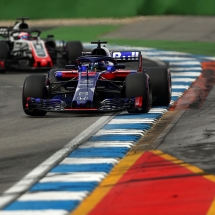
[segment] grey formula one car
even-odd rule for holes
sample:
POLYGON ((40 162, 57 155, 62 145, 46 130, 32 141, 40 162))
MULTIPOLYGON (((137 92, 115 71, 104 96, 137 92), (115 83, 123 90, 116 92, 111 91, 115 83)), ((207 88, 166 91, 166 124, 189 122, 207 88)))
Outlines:
POLYGON ((81 55, 83 51, 83 47, 80 41, 72 41, 66 42, 62 40, 54 40, 54 35, 48 35, 47 38, 43 39, 40 38, 41 31, 36 29, 31 29, 25 21, 25 20, 29 18, 18 18, 18 20, 13 26, 9 27, 4 26, 0 27, 0 74, 8 70, 34 70, 46 70, 50 69, 54 67, 58 67, 70 63, 74 63, 77 57, 81 55))
POLYGON ((168 106, 171 99, 171 75, 168 68, 160 67, 142 68, 142 57, 140 52, 134 51, 128 51, 108 52, 109 50, 100 46, 102 42, 98 42, 98 47, 92 51, 90 55, 81 56, 76 59, 77 65, 68 65, 66 68, 52 69, 48 72, 48 78, 46 75, 34 74, 28 75, 24 82, 22 99, 23 109, 26 114, 32 116, 43 116, 50 111, 109 111, 126 109, 130 113, 147 113, 150 109, 152 105, 161 106, 168 106), (133 68, 126 69, 127 64, 133 64, 133 68), (124 62, 124 64, 119 64, 119 62, 124 62))

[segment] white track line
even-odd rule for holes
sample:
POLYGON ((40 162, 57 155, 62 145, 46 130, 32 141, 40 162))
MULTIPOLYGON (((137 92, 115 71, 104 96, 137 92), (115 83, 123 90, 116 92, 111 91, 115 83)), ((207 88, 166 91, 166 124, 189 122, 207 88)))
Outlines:
POLYGON ((187 89, 191 86, 189 85, 174 85, 173 84, 172 89, 187 89))
POLYGON ((79 192, 68 192, 59 191, 55 192, 53 191, 49 191, 45 192, 39 192, 27 193, 21 196, 18 200, 19 201, 47 201, 64 200, 78 200, 80 201, 87 196, 89 192, 85 191, 79 192))
POLYGON ((183 66, 186 65, 184 66, 189 65, 199 65, 201 68, 201 63, 197 61, 187 61, 183 62, 170 62, 170 66, 175 65, 176 66, 181 65, 183 66))
POLYGON ((84 145, 79 147, 80 148, 98 148, 96 147, 100 148, 105 147, 103 148, 110 147, 124 147, 131 148, 134 144, 129 143, 125 143, 124 140, 122 143, 118 143, 108 142, 104 145, 100 143, 102 142, 97 142, 89 144, 86 145, 85 143, 84 145))
POLYGON ((125 134, 128 135, 138 134, 141 135, 144 133, 143 129, 139 130, 131 129, 112 129, 108 130, 104 129, 101 129, 101 130, 97 132, 94 136, 100 136, 108 134, 112 134, 125 135, 125 134))
POLYGON ((176 67, 170 67, 170 71, 174 71, 172 72, 177 71, 188 71, 197 70, 202 71, 202 68, 200 67, 180 67, 174 68, 176 67))
POLYGON ((193 82, 197 79, 195 78, 172 78, 172 82, 182 82, 186 83, 187 82, 193 82))
POLYGON ((184 93, 181 92, 172 92, 172 96, 180 96, 184 93))
POLYGON ((175 73, 171 73, 172 78, 173 77, 178 76, 190 76, 197 77, 202 73, 200 72, 173 72, 175 73))
POLYGON ((0 215, 44 215, 42 214, 49 215, 68 215, 68 211, 66 210, 18 210, 10 211, 12 210, 8 211, 10 210, 6 211, 0 211, 0 215))
POLYGON ((47 176, 46 176, 40 180, 41 183, 50 182, 99 182, 108 174, 104 172, 81 172, 79 173, 73 172, 69 173, 48 173, 47 176))
MULTIPOLYGON (((107 158, 66 158, 59 164, 94 164, 105 163, 114 164, 118 163, 118 160, 117 159, 107 158)), ((93 143, 95 142, 90 142, 93 143)))
POLYGON ((131 123, 153 123, 157 120, 153 119, 149 119, 146 118, 142 119, 115 119, 111 120, 112 121, 108 123, 110 124, 116 124, 131 123))

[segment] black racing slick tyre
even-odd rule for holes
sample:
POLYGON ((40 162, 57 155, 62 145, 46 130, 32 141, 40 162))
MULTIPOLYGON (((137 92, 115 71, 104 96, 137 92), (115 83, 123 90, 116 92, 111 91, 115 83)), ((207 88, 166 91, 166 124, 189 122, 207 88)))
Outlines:
MULTIPOLYGON (((4 42, 0 42, 0 61, 4 61, 8 59, 9 55, 9 49, 8 44, 4 42)), ((5 72, 5 68, 1 68, 0 66, 0 73, 4 73, 5 72)))
POLYGON ((7 43, 4 42, 0 42, 0 60, 3 60, 8 59, 9 53, 9 48, 7 44, 7 43))
POLYGON ((144 69, 147 74, 149 75, 151 81, 153 100, 153 106, 167 106, 170 104, 171 98, 171 75, 169 69, 160 67, 154 67, 150 68, 150 67, 144 69))
POLYGON ((46 81, 46 77, 45 75, 35 74, 31 74, 26 77, 26 78, 23 85, 22 100, 23 109, 25 113, 26 114, 32 116, 45 116, 47 112, 46 111, 38 110, 30 110, 26 108, 27 100, 28 97, 36 98, 40 98, 42 99, 46 98, 46 90, 45 85, 46 81))
POLYGON ((67 58, 66 60, 70 63, 75 63, 77 58, 81 56, 82 56, 83 48, 82 43, 79 41, 70 41, 66 43, 66 58, 67 58))
POLYGON ((136 74, 131 74, 127 75, 125 82, 125 94, 126 98, 137 97, 142 97, 142 105, 141 109, 129 108, 127 111, 130 113, 139 112, 143 113, 147 113, 151 108, 152 102, 152 96, 150 80, 148 76, 144 73, 134 73, 136 74))

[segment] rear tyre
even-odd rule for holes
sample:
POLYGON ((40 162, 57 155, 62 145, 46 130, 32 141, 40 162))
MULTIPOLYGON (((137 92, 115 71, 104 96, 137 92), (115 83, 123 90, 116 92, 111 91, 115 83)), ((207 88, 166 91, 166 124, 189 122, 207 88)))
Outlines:
POLYGON ((152 68, 146 68, 144 69, 149 76, 151 81, 152 88, 153 102, 153 106, 168 106, 171 100, 171 75, 169 69, 165 68, 154 67, 152 68))
MULTIPOLYGON (((0 42, 0 61, 4 61, 8 59, 9 55, 9 48, 7 44, 8 43, 2 42, 0 42)), ((4 73, 5 72, 5 68, 0 68, 0 73, 4 73)))
POLYGON ((46 98, 46 90, 45 86, 46 80, 46 76, 44 75, 36 74, 32 74, 27 76, 24 82, 23 88, 22 99, 23 111, 24 109, 25 114, 32 116, 45 116, 47 112, 46 111, 38 110, 30 110, 26 109, 27 98, 30 97, 35 98, 39 98, 43 99, 46 98))
POLYGON ((151 108, 152 102, 152 94, 150 80, 148 76, 144 73, 134 73, 136 74, 131 74, 127 75, 125 82, 125 92, 126 98, 137 97, 142 97, 142 105, 141 109, 129 108, 127 111, 130 113, 139 112, 143 113, 147 113, 151 108))
POLYGON ((80 57, 82 55, 83 49, 82 43, 79 41, 70 41, 66 43, 66 58, 68 59, 66 59, 69 63, 73 64, 71 63, 76 63, 76 58, 80 57))

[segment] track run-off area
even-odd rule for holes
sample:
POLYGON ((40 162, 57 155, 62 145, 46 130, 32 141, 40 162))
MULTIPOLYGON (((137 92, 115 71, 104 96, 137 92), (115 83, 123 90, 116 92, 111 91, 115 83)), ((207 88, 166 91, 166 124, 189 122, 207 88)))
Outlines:
MULTIPOLYGON (((215 205, 213 201, 215 192, 215 177, 211 175, 204 175, 202 169, 184 162, 168 154, 156 149, 165 136, 177 122, 185 109, 191 104, 199 104, 193 95, 194 100, 183 101, 183 97, 188 95, 197 79, 203 80, 202 76, 205 65, 215 59, 211 57, 195 55, 184 53, 165 51, 140 47, 109 47, 110 49, 123 50, 140 50, 144 58, 154 61, 158 60, 168 63, 172 77, 172 100, 169 107, 153 107, 148 114, 129 114, 125 111, 119 113, 99 116, 93 121, 86 121, 86 126, 83 131, 78 130, 76 136, 70 138, 67 145, 63 147, 42 163, 11 187, 0 195, 0 214, 22 215, 29 214, 57 214, 61 215, 69 214, 157 214, 159 209, 159 214, 214 214, 215 205), (188 193, 189 188, 192 192, 188 193), (206 187, 206 190, 200 189, 206 187)), ((25 116, 25 121, 42 120, 44 124, 47 117, 37 119, 25 116)), ((68 115, 62 117, 56 116, 61 126, 68 115)), ((0 86, 1 90, 7 90, 10 86, 0 86)), ((90 44, 83 44, 88 48, 90 44)), ((210 89, 212 84, 207 83, 210 89)))

